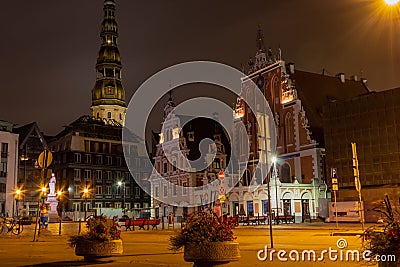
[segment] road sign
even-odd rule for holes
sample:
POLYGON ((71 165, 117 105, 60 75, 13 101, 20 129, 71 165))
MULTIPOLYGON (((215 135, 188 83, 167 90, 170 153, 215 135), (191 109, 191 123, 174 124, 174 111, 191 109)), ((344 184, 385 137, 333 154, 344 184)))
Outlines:
POLYGON ((221 195, 225 195, 226 191, 226 189, 224 185, 220 185, 218 188, 218 193, 221 195))
POLYGON ((338 184, 338 179, 336 178, 332 178, 332 184, 338 184))
POLYGON ((222 181, 225 179, 225 176, 223 171, 220 171, 218 174, 218 179, 222 181))
POLYGON ((226 196, 224 195, 219 195, 218 199, 219 199, 221 203, 225 202, 226 198, 226 196))
POLYGON ((43 150, 45 151, 41 152, 38 158, 38 163, 41 169, 42 168, 48 168, 50 165, 52 161, 53 157, 51 151, 47 150, 43 150))
POLYGON ((337 178, 337 168, 331 168, 331 177, 333 178, 337 178))
POLYGON ((332 187, 333 192, 334 191, 338 191, 338 184, 333 184, 332 187))

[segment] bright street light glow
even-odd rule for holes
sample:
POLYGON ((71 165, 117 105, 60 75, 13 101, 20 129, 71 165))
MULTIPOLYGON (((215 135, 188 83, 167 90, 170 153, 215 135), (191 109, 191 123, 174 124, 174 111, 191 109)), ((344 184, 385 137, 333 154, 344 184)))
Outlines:
POLYGON ((60 190, 57 192, 58 197, 59 196, 61 196, 63 192, 60 190))
POLYGON ((276 159, 277 160, 275 156, 274 155, 271 159, 272 164, 273 163, 276 163, 276 159))
POLYGON ((19 189, 17 189, 16 192, 17 195, 20 195, 21 194, 21 190, 19 189))
POLYGON ((120 182, 119 180, 117 184, 119 185, 117 186, 119 186, 123 185, 122 184, 121 180, 120 182))
POLYGON ((88 193, 88 188, 85 188, 83 192, 86 194, 88 193))
POLYGON ((386 4, 390 5, 394 5, 398 3, 400 1, 398 0, 384 0, 386 4))
POLYGON ((46 187, 42 187, 41 191, 44 192, 48 191, 47 190, 46 187))

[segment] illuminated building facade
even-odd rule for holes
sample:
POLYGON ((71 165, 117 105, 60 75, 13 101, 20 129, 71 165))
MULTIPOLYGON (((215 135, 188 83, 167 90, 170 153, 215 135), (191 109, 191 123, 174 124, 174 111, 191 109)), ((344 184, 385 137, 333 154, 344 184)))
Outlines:
POLYGON ((341 75, 335 77, 295 70, 294 64, 287 64, 282 60, 280 50, 278 55, 274 55, 271 49, 266 51, 261 30, 259 29, 257 39, 257 52, 255 58, 250 60, 247 75, 242 80, 242 93, 246 94, 251 86, 257 86, 262 92, 269 104, 274 115, 277 138, 275 173, 270 180, 271 203, 268 202, 267 178, 252 180, 253 175, 258 176, 256 167, 260 159, 260 153, 265 145, 262 130, 258 129, 255 116, 251 112, 243 100, 239 99, 236 105, 235 119, 244 122, 250 141, 250 156, 241 155, 239 161, 240 167, 245 169, 241 182, 228 196, 231 215, 267 215, 269 211, 269 204, 275 214, 284 215, 294 215, 297 222, 315 218, 319 216, 327 217, 326 203, 327 189, 326 184, 322 114, 323 105, 334 99, 344 99, 364 93, 368 91, 364 82, 346 80, 341 75), (253 191, 248 188, 256 185, 257 190, 253 191))

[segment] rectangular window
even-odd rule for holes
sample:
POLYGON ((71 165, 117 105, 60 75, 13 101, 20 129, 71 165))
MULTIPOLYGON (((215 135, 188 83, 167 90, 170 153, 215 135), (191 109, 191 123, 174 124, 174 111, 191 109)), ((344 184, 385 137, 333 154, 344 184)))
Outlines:
POLYGON ((168 185, 164 185, 163 192, 163 196, 166 197, 167 197, 168 193, 168 185))
POLYGON ((74 195, 80 195, 80 185, 74 185, 74 195))
POLYGON ((74 156, 74 162, 77 163, 81 163, 81 154, 79 153, 75 153, 74 156))
POLYGON ((177 186, 175 183, 173 186, 173 195, 176 196, 177 194, 177 186))
POLYGON ((85 163, 87 164, 91 164, 91 155, 90 154, 86 154, 85 157, 85 163))
POLYGON ((112 186, 106 186, 106 195, 111 195, 112 194, 111 187, 112 186))
POLYGON ((99 196, 103 194, 102 186, 96 186, 96 195, 99 196))
POLYGON ((125 189, 125 193, 128 198, 131 194, 131 190, 129 186, 126 186, 125 189))
POLYGON ((159 188, 160 187, 156 186, 154 188, 155 193, 155 197, 159 197, 159 188))
POLYGON ((8 156, 8 143, 1 143, 1 157, 3 158, 7 158, 8 156))
POLYGON ((73 205, 73 211, 80 211, 80 206, 81 206, 79 202, 74 202, 73 205))
POLYGON ((0 193, 6 193, 6 184, 4 183, 0 183, 0 193))
POLYGON ((269 202, 266 200, 262 200, 263 210, 263 214, 265 215, 269 214, 269 202))
POLYGON ((139 187, 135 187, 135 198, 140 198, 140 188, 139 187))
POLYGON ((117 167, 118 166, 122 166, 122 161, 121 157, 117 157, 116 160, 117 167))
POLYGON ((168 169, 168 165, 165 161, 163 164, 163 173, 167 173, 168 169))
POLYGON ((247 206, 248 216, 254 216, 254 214, 253 201, 247 201, 247 206))
POLYGON ((182 195, 187 195, 187 182, 183 182, 182 185, 182 195))
POLYGON ((103 164, 103 159, 102 155, 96 155, 96 161, 98 165, 99 163, 99 165, 103 164))
POLYGON ((95 208, 102 208, 103 207, 103 203, 101 202, 95 202, 95 208))
POLYGON ((87 180, 91 179, 91 170, 86 170, 88 169, 84 170, 84 178, 87 180))
POLYGON ((80 179, 81 177, 81 170, 79 169, 74 169, 74 179, 80 179))
POLYGON ((112 157, 111 156, 107 156, 106 159, 107 160, 106 164, 108 165, 112 165, 112 157))
POLYGON ((102 171, 100 170, 96 170, 96 180, 98 181, 102 181, 102 171))
POLYGON ((112 180, 112 172, 110 171, 105 172, 107 173, 107 180, 112 180))

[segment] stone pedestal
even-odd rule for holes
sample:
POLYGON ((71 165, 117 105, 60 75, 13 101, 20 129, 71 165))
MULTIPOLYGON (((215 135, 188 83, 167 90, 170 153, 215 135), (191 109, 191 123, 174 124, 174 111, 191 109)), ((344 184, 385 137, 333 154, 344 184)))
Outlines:
POLYGON ((56 195, 49 194, 47 198, 47 202, 50 203, 50 209, 48 213, 49 215, 49 222, 57 222, 59 218, 58 211, 57 213, 58 202, 60 202, 56 199, 56 195))

